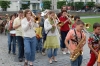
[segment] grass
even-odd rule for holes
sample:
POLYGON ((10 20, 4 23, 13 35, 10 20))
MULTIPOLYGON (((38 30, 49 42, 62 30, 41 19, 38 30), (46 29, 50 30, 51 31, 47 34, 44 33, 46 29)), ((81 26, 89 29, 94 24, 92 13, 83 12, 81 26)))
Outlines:
POLYGON ((93 28, 92 28, 94 23, 96 22, 100 23, 100 18, 85 18, 87 19, 82 19, 83 22, 88 23, 90 24, 90 28, 86 29, 90 32, 94 31, 93 30, 93 28))

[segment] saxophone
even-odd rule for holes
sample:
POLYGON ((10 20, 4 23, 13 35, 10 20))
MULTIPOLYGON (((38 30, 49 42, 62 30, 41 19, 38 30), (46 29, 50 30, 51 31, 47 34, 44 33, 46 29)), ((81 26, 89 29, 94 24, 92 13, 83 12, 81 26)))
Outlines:
POLYGON ((82 54, 82 50, 80 49, 83 47, 81 47, 84 42, 86 39, 86 37, 82 38, 81 40, 74 51, 73 54, 70 55, 70 59, 71 61, 75 61, 78 57, 79 56, 82 54))

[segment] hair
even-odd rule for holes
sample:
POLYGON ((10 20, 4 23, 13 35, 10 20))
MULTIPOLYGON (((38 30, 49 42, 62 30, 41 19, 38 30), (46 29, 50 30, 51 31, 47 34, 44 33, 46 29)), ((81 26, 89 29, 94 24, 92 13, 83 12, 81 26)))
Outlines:
POLYGON ((80 16, 76 16, 75 15, 74 20, 79 19, 80 19, 80 16))
POLYGON ((81 25, 85 25, 83 21, 79 20, 75 23, 78 25, 83 24, 81 25))
POLYGON ((48 12, 49 14, 56 13, 54 11, 50 11, 48 12))
POLYGON ((61 8, 62 11, 63 7, 66 7, 66 11, 67 9, 66 5, 63 5, 61 8))
POLYGON ((23 11, 21 10, 17 13, 23 13, 23 11))
POLYGON ((17 17, 18 17, 18 14, 16 13, 12 14, 17 17))
POLYGON ((67 14, 67 12, 68 11, 64 10, 60 13, 66 12, 67 14))
POLYGON ((13 15, 15 18, 16 16, 14 14, 10 16, 10 20, 12 20, 13 15))
POLYGON ((100 23, 97 22, 93 24, 93 29, 97 29, 95 28, 100 27, 100 23))
POLYGON ((27 9, 24 11, 24 17, 26 17, 26 15, 29 11, 31 14, 32 16, 32 14, 31 10, 27 9))

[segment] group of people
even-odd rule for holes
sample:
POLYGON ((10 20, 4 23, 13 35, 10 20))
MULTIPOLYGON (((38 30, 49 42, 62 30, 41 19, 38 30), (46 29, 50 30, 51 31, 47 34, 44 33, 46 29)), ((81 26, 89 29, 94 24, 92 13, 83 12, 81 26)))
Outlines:
MULTIPOLYGON (((19 11, 18 14, 18 16, 12 15, 11 14, 10 19, 7 23, 5 27, 8 31, 8 53, 10 54, 12 49, 12 52, 15 56, 16 54, 16 42, 18 45, 18 57, 20 62, 22 62, 24 57, 25 57, 25 61, 24 66, 28 66, 28 61, 30 66, 33 66, 33 61, 35 60, 35 56, 36 52, 41 52, 44 56, 46 52, 45 52, 47 49, 47 55, 49 59, 49 63, 52 64, 53 61, 57 62, 57 60, 56 58, 58 49, 61 48, 63 54, 66 54, 70 52, 71 56, 73 54, 75 49, 77 49, 77 45, 80 44, 80 41, 84 38, 85 38, 84 42, 81 43, 81 48, 81 53, 75 61, 72 61, 71 59, 71 66, 81 66, 82 60, 82 55, 83 47, 86 43, 86 35, 83 30, 85 25, 83 21, 81 20, 79 16, 74 16, 74 24, 73 24, 68 16, 67 10, 65 5, 61 9, 61 13, 59 13, 56 17, 55 15, 56 13, 54 11, 50 10, 46 10, 43 17, 41 17, 41 12, 38 12, 37 15, 34 15, 31 10, 27 9, 23 12, 24 11, 19 11), (58 25, 59 21, 63 23, 63 25, 59 27, 58 25), (39 21, 35 20, 36 16, 38 16, 39 21), (71 29, 70 26, 70 25, 72 25, 71 29), (17 39, 17 43, 16 41, 17 39)), ((100 52, 99 54, 100 46, 100 23, 94 23, 93 26, 93 32, 89 38, 88 41, 88 45, 90 49, 90 52, 91 56, 89 61, 87 65, 88 66, 93 66, 98 58, 98 66, 100 66, 100 52)))

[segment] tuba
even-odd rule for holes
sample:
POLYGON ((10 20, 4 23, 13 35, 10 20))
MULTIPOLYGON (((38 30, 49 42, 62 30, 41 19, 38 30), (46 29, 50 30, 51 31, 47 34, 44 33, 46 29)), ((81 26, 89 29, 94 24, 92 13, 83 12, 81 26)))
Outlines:
POLYGON ((81 48, 83 48, 81 46, 83 45, 84 41, 86 41, 86 37, 82 38, 81 40, 74 51, 73 54, 70 55, 70 59, 71 61, 75 61, 78 57, 79 56, 83 53, 82 52, 81 48))

